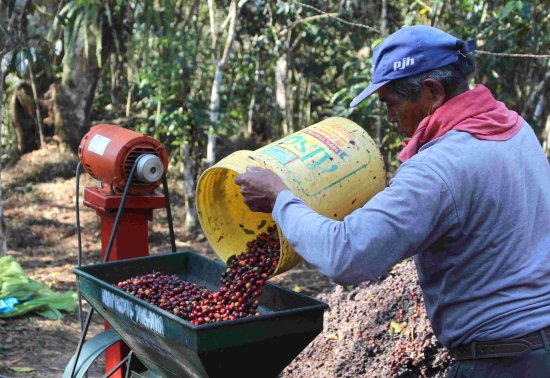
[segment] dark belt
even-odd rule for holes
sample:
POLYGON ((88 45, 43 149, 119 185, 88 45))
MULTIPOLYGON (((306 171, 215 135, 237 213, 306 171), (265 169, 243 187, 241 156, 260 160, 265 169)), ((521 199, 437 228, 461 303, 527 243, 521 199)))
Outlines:
POLYGON ((534 332, 517 339, 497 341, 484 341, 474 342, 470 344, 462 345, 450 351, 450 355, 457 360, 479 359, 505 357, 520 356, 529 352, 532 350, 542 348, 545 344, 550 345, 550 326, 540 331, 534 332))

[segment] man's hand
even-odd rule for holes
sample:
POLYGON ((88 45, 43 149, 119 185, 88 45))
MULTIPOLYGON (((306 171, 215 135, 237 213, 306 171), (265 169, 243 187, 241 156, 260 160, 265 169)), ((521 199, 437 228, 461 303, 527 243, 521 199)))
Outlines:
POLYGON ((270 170, 252 166, 248 166, 246 172, 236 176, 234 182, 240 186, 240 191, 243 197, 244 202, 253 212, 260 212, 271 213, 273 209, 277 196, 281 191, 287 188, 282 179, 270 170))

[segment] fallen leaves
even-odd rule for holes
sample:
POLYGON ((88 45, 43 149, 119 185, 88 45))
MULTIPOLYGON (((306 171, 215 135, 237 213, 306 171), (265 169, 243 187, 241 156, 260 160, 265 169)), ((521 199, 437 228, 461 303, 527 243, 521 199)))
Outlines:
POLYGON ((390 333, 397 334, 401 332, 408 324, 407 322, 398 323, 393 321, 389 323, 391 324, 390 325, 389 329, 390 333))
POLYGON ((14 367, 9 367, 10 370, 20 373, 26 373, 33 372, 37 369, 30 367, 21 367, 13 366, 14 367))

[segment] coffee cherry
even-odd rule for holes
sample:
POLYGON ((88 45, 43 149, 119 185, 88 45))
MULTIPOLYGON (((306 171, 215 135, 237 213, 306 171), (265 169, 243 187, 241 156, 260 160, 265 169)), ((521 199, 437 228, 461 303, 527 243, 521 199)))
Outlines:
POLYGON ((157 272, 135 277, 119 282, 116 286, 125 291, 161 308, 165 309, 195 325, 260 315, 258 310, 259 301, 254 299, 262 295, 262 288, 278 266, 280 256, 279 249, 278 229, 274 226, 247 243, 247 249, 233 259, 220 278, 220 289, 213 293, 206 288, 182 280, 176 275, 167 275, 157 272))

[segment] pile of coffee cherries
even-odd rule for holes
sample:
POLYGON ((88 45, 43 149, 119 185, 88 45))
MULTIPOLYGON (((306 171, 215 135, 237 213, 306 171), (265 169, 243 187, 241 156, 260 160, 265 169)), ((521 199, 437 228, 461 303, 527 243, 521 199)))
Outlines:
POLYGON ((267 228, 266 232, 259 234, 256 239, 248 242, 246 251, 230 259, 228 267, 220 279, 220 289, 214 293, 205 288, 183 280, 174 275, 167 275, 156 272, 136 277, 120 282, 116 286, 125 291, 152 304, 172 313, 196 325, 212 323, 259 315, 257 298, 261 295, 263 286, 275 270, 279 262, 280 244, 277 228, 273 226, 267 228))

